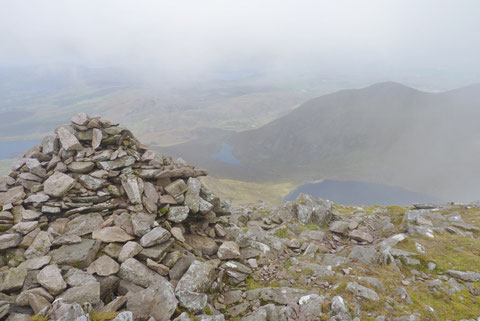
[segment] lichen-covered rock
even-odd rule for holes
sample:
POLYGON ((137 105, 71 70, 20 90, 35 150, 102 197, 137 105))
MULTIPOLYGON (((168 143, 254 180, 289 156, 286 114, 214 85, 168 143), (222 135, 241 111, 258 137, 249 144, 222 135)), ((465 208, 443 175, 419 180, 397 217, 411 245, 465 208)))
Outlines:
POLYGON ((126 242, 134 239, 134 236, 130 235, 123 230, 119 227, 118 226, 114 226, 112 227, 107 227, 97 230, 95 230, 92 234, 92 238, 96 240, 99 240, 106 243, 119 242, 126 242))
POLYGON ((5 271, 0 272, 0 292, 10 292, 15 291, 21 289, 27 276, 27 270, 24 268, 11 268, 5 271))
POLYGON ((62 276, 60 269, 55 265, 48 265, 41 270, 37 275, 37 279, 40 285, 49 291, 53 295, 57 295, 67 288, 67 284, 65 282, 62 276))
POLYGON ((138 292, 128 298, 127 305, 127 309, 132 312, 135 319, 139 319, 152 317, 157 321, 169 321, 176 310, 178 302, 176 298, 172 287, 168 281, 163 280, 159 282, 153 282, 148 288, 138 292))
POLYGON ((187 291, 199 293, 205 293, 210 286, 215 276, 215 266, 207 262, 201 262, 195 259, 190 265, 188 269, 179 281, 176 287, 175 291, 178 292, 183 291, 187 291))
POLYGON ((87 272, 91 274, 96 274, 100 276, 108 276, 114 274, 115 274, 119 271, 120 265, 114 260, 108 256, 106 255, 102 255, 97 259, 93 262, 90 265, 87 269, 87 272))
POLYGON ((67 175, 60 172, 56 172, 46 180, 43 185, 44 187, 44 192, 48 195, 55 197, 60 197, 67 193, 73 186, 75 182, 73 178, 67 175))
POLYGON ((78 303, 80 304, 89 303, 93 305, 100 303, 100 283, 96 282, 90 282, 80 286, 74 287, 68 289, 58 297, 62 299, 67 303, 78 303))
POLYGON ((152 284, 157 283, 164 283, 165 279, 157 273, 153 271, 143 264, 134 258, 130 258, 121 264, 120 269, 118 275, 121 279, 142 287, 147 287, 152 284))

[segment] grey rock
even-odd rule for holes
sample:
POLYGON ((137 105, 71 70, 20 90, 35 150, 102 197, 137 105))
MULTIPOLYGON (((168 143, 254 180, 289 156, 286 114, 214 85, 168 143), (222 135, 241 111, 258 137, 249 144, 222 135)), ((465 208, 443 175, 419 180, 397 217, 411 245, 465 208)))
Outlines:
POLYGON ((171 236, 170 232, 165 229, 161 227, 156 227, 146 234, 140 239, 140 243, 142 247, 148 247, 156 245, 164 242, 168 240, 171 236))
POLYGON ((84 126, 88 124, 89 120, 88 116, 84 113, 79 113, 75 115, 74 115, 71 120, 72 123, 82 126, 84 126))
POLYGON ((42 203, 48 201, 50 197, 46 194, 42 193, 37 193, 39 194, 32 194, 27 197, 24 201, 24 203, 42 203))
POLYGON ((267 288, 262 288, 250 290, 245 291, 245 298, 248 300, 262 300, 272 302, 277 304, 284 305, 288 304, 292 302, 298 302, 300 298, 306 295, 311 294, 308 291, 301 289, 285 287, 265 287, 267 288))
POLYGON ((127 195, 129 199, 132 204, 141 204, 142 202, 141 193, 138 181, 138 178, 134 176, 126 176, 121 179, 122 186, 127 194, 127 195))
POLYGON ((159 195, 155 187, 152 183, 148 182, 144 182, 144 192, 145 196, 155 204, 157 204, 159 199, 159 195))
POLYGON ((207 304, 207 295, 202 293, 198 293, 189 291, 176 291, 176 295, 179 301, 180 306, 185 308, 189 311, 193 313, 198 313, 204 311, 207 304))
POLYGON ((187 219, 189 212, 189 208, 186 206, 171 206, 169 210, 167 215, 167 219, 172 222, 179 223, 187 219))
POLYGON ((58 136, 62 147, 67 151, 74 150, 79 150, 83 149, 82 145, 80 143, 74 134, 73 134, 65 127, 59 127, 57 131, 58 136))
POLYGON ((92 132, 92 149, 95 150, 100 146, 102 139, 103 135, 101 130, 96 128, 94 128, 92 132))
POLYGON ((124 231, 124 230, 117 226, 112 226, 114 227, 107 227, 97 230, 95 230, 92 234, 92 238, 95 240, 99 240, 106 243, 119 242, 126 242, 134 239, 135 238, 124 231))
POLYGON ((333 267, 336 267, 344 265, 350 262, 350 259, 349 259, 345 257, 333 254, 327 254, 329 253, 325 254, 324 254, 322 258, 322 264, 325 265, 329 265, 333 267))
POLYGON ((349 228, 349 222, 341 221, 335 221, 330 224, 329 229, 332 233, 333 232, 340 234, 345 234, 348 232, 349 228))
POLYGON ((41 211, 43 212, 41 213, 52 214, 59 214, 61 213, 61 209, 60 207, 48 206, 42 206, 41 211))
POLYGON ((373 290, 358 284, 357 282, 349 282, 348 284, 347 282, 346 290, 352 293, 357 296, 361 297, 375 301, 379 301, 379 297, 377 293, 373 290))
POLYGON ((33 210, 24 210, 22 214, 23 219, 28 221, 29 220, 34 220, 39 218, 42 214, 41 212, 33 210))
POLYGON ((225 241, 218 249, 217 254, 218 258, 222 260, 226 260, 238 258, 240 257, 240 251, 239 247, 237 243, 232 241, 225 241))
POLYGON ((100 303, 100 283, 96 282, 91 282, 80 286, 74 287, 68 289, 59 296, 63 300, 68 303, 77 303, 81 304, 85 303, 89 303, 93 305, 100 303))
POLYGON ((61 235, 54 239, 52 243, 52 246, 55 246, 68 245, 80 243, 82 240, 82 238, 76 235, 70 234, 66 235, 61 235))
POLYGON ((23 268, 11 268, 5 271, 0 272, 0 292, 10 292, 18 290, 22 288, 25 280, 27 276, 27 270, 23 268))
POLYGON ((376 278, 370 277, 361 276, 357 278, 359 282, 363 282, 378 289, 379 290, 384 290, 385 288, 382 282, 376 278))
POLYGON ((120 265, 114 260, 108 256, 104 255, 103 255, 93 262, 90 265, 87 269, 87 272, 91 274, 95 274, 95 273, 100 276, 108 276, 114 274, 115 274, 119 271, 120 265))
POLYGON ((215 266, 207 262, 208 263, 201 262, 195 259, 190 265, 188 269, 179 281, 176 287, 175 291, 178 292, 183 291, 187 291, 201 293, 205 293, 210 286, 215 276, 215 266))
POLYGON ((417 317, 416 316, 412 314, 412 315, 397 317, 392 320, 394 321, 416 321, 417 319, 417 317))
POLYGON ((27 314, 17 313, 10 313, 6 321, 29 321, 31 317, 31 316, 27 314))
POLYGON ((78 303, 69 304, 62 300, 55 300, 52 305, 51 309, 48 312, 48 320, 55 321, 74 321, 85 313, 82 308, 78 303))
POLYGON ((0 235, 0 250, 4 250, 9 248, 13 248, 18 246, 22 240, 22 236, 19 234, 14 233, 16 234, 6 234, 0 235))
POLYGON ((267 321, 267 311, 263 308, 262 307, 257 310, 246 316, 239 320, 244 321, 267 321))
POLYGON ((77 267, 82 268, 87 268, 94 259, 100 247, 100 242, 94 240, 88 239, 83 239, 80 243, 69 245, 64 245, 57 249, 50 251, 49 255, 53 257, 51 263, 53 263, 61 265, 66 264, 77 267))
POLYGON ((165 255, 172 245, 174 241, 170 239, 162 243, 151 247, 145 248, 138 254, 138 258, 142 260, 146 260, 148 258, 157 261, 161 260, 165 255))
POLYGON ((449 270, 448 269, 447 274, 455 278, 459 279, 463 281, 470 282, 476 282, 480 281, 480 274, 479 272, 467 271, 466 272, 453 270, 449 270))
POLYGON ((7 315, 10 309, 10 304, 3 304, 1 305, 0 306, 0 319, 1 319, 7 315))
POLYGON ((51 196, 57 197, 61 197, 69 191, 73 187, 75 180, 71 177, 67 175, 60 172, 56 172, 44 182, 44 192, 51 196))
POLYGON ((186 183, 181 179, 177 179, 177 180, 171 183, 164 188, 167 193, 174 197, 175 197, 182 194, 187 191, 188 188, 186 183))
POLYGON ((101 188, 107 184, 106 180, 100 178, 96 178, 89 175, 80 175, 78 179, 79 182, 87 189, 95 191, 101 188))
POLYGON ((38 226, 38 222, 36 221, 32 221, 30 222, 26 221, 24 222, 20 222, 14 225, 13 227, 14 231, 25 235, 32 231, 38 226))
POLYGON ((180 314, 177 318, 173 319, 173 321, 191 321, 190 316, 189 317, 188 313, 184 312, 180 314))
POLYGON ((127 305, 127 310, 132 311, 135 319, 139 319, 152 317, 157 321, 166 321, 170 320, 176 309, 178 302, 173 291, 173 288, 168 281, 164 280, 159 283, 155 283, 151 285, 146 289, 138 292, 128 298, 127 305))
POLYGON ((334 296, 331 302, 331 310, 334 315, 343 314, 345 314, 349 312, 349 310, 345 303, 344 299, 340 296, 334 296))
POLYGON ((164 283, 165 279, 157 273, 153 271, 143 264, 134 258, 130 258, 121 264, 120 269, 118 275, 121 279, 134 284, 145 288, 152 284, 157 283, 164 283))
POLYGON ((82 174, 87 173, 93 170, 95 166, 96 165, 92 162, 81 162, 75 161, 71 163, 66 167, 72 172, 82 174))
POLYGON ((55 265, 48 265, 39 272, 37 276, 37 280, 39 284, 49 291, 53 295, 57 295, 67 288, 67 285, 64 280, 61 273, 60 269, 55 265))
POLYGON ((377 263, 378 259, 378 254, 377 250, 373 247, 356 245, 352 249, 348 257, 350 260, 361 262, 365 264, 373 264, 377 263))
POLYGON ((169 272, 169 276, 171 280, 180 280, 180 279, 188 269, 192 263, 195 259, 196 258, 192 255, 185 255, 178 259, 170 270, 169 272))
POLYGON ((79 236, 83 236, 84 235, 89 234, 98 229, 98 227, 103 225, 104 221, 102 217, 99 213, 93 213, 91 214, 87 214, 81 215, 75 218, 68 222, 67 227, 67 233, 79 236))
POLYGON ((48 155, 50 155, 58 151, 59 147, 59 142, 56 136, 52 135, 48 135, 50 136, 45 136, 42 140, 42 145, 41 143, 42 149, 42 153, 48 155))
POLYGON ((299 299, 298 303, 300 307, 300 311, 304 318, 308 321, 312 321, 320 315, 322 314, 322 306, 325 301, 324 297, 317 294, 310 294, 305 296, 304 296, 299 299))
POLYGON ((373 237, 368 233, 363 231, 357 230, 353 230, 348 234, 351 238, 361 242, 365 242, 372 243, 373 241, 373 237))
POLYGON ((97 281, 95 277, 85 271, 74 268, 72 268, 65 274, 64 278, 67 284, 71 287, 77 287, 86 284, 86 283, 95 282, 97 281))
POLYGON ((187 244, 188 244, 194 248, 199 250, 205 255, 214 255, 218 252, 218 247, 215 241, 211 238, 197 235, 184 235, 185 239, 187 244))
POLYGON ((303 224, 308 224, 312 223, 321 226, 327 224, 333 215, 331 203, 320 199, 316 199, 308 195, 300 194, 295 201, 297 204, 297 213, 299 221, 303 224))
POLYGON ((35 270, 40 269, 51 262, 51 257, 49 256, 40 256, 42 257, 38 257, 27 260, 21 263, 18 267, 20 268, 24 268, 28 270, 35 270))
POLYGON ((109 161, 101 161, 97 163, 97 166, 102 169, 107 170, 113 170, 133 165, 136 161, 134 157, 130 156, 124 156, 126 157, 119 158, 115 160, 109 161))
POLYGON ((126 261, 127 259, 135 257, 138 254, 143 250, 142 246, 137 243, 133 241, 128 241, 122 248, 120 252, 118 257, 118 261, 122 263, 126 261))
POLYGON ((25 252, 24 255, 26 259, 30 259, 38 257, 44 256, 49 252, 51 245, 51 236, 48 232, 42 231, 40 231, 36 236, 33 241, 32 243, 25 252))
POLYGON ((187 192, 186 190, 184 205, 188 207, 191 211, 194 215, 195 214, 199 211, 201 202, 200 193, 201 186, 202 184, 200 180, 196 178, 190 177, 187 182, 187 192))
POLYGON ((11 203, 13 204, 18 202, 22 200, 25 196, 25 194, 23 186, 17 186, 9 189, 4 193, 0 193, 0 206, 5 206, 3 205, 11 203))
POLYGON ((194 321, 225 321, 225 319, 224 315, 220 314, 218 315, 198 315, 194 317, 194 321))
POLYGON ((39 288, 34 288, 27 290, 23 291, 16 297, 15 301, 15 305, 24 307, 29 305, 29 300, 28 296, 32 293, 37 295, 42 296, 49 302, 53 302, 54 298, 50 293, 43 288, 41 287, 37 287, 39 288))
POLYGON ((133 231, 135 235, 141 237, 149 232, 150 232, 155 220, 155 215, 149 214, 142 212, 137 212, 139 213, 134 213, 131 217, 132 227, 133 225, 133 231))

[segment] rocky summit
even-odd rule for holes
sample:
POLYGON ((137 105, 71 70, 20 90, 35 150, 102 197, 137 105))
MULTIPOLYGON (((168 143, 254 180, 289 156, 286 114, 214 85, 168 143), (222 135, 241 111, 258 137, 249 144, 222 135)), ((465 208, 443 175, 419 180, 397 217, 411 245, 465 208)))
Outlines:
POLYGON ((70 125, 60 127, 20 159, 8 176, 0 178, 0 319, 12 321, 96 321, 111 320, 188 321, 252 320, 257 321, 376 320, 476 320, 480 315, 479 301, 480 289, 480 204, 417 205, 413 207, 363 207, 343 206, 302 194, 294 201, 277 208, 269 208, 262 203, 235 207, 215 196, 198 178, 208 173, 181 160, 159 155, 140 143, 128 129, 100 118, 79 114, 72 118, 70 125))

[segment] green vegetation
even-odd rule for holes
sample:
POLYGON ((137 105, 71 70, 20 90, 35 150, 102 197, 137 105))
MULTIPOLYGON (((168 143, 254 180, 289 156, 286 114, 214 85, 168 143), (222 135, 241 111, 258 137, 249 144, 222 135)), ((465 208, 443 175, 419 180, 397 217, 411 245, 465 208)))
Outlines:
POLYGON ((105 321, 114 319, 118 314, 117 312, 102 312, 94 310, 93 310, 89 313, 90 321, 105 321))
POLYGON ((46 321, 48 320, 47 317, 40 315, 36 314, 38 315, 34 315, 30 317, 29 321, 46 321))

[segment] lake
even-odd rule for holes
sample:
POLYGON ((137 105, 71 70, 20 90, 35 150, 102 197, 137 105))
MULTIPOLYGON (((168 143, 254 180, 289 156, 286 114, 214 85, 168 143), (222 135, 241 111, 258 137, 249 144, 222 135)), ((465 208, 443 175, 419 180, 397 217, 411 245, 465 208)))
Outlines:
POLYGON ((287 195, 284 200, 295 200, 300 193, 311 195, 318 198, 327 199, 338 204, 351 205, 401 205, 405 206, 417 203, 443 203, 443 201, 435 197, 424 194, 411 191, 401 187, 384 185, 373 183, 357 181, 347 181, 329 180, 328 179, 320 182, 306 183, 298 187, 287 195))
POLYGON ((220 151, 217 152, 211 155, 211 157, 230 164, 237 165, 241 166, 241 162, 233 155, 233 148, 231 145, 227 144, 224 142, 222 142, 220 151))

